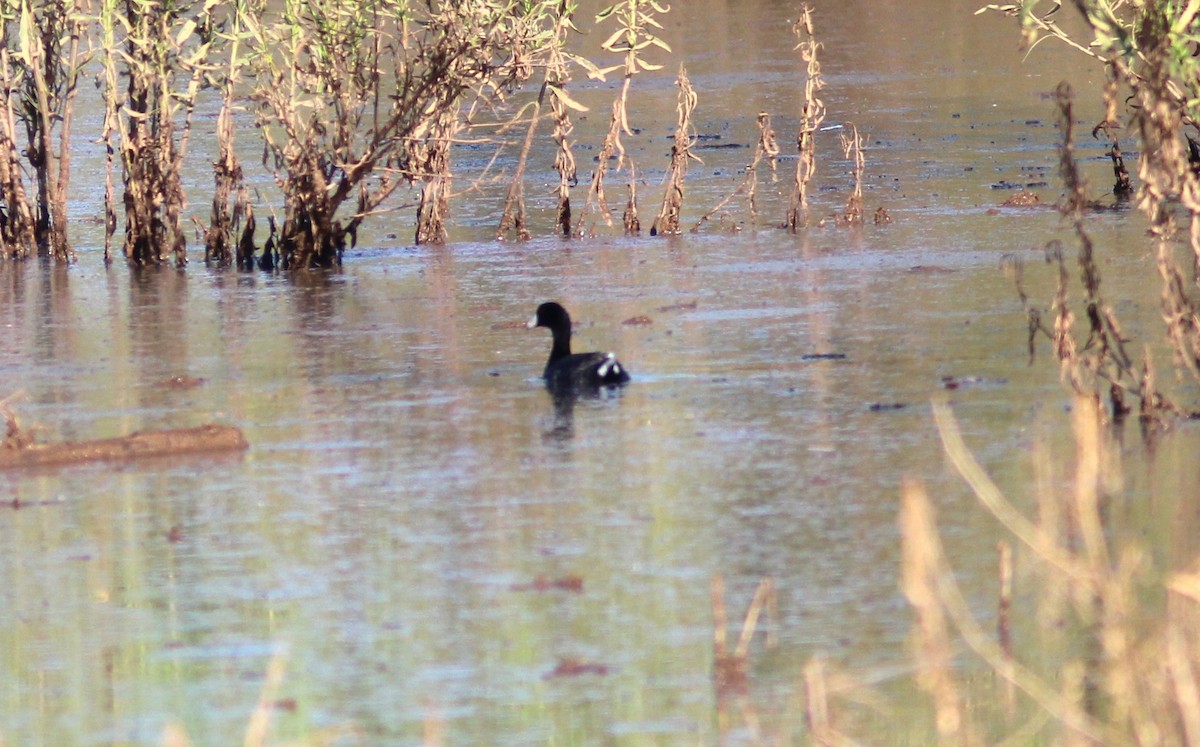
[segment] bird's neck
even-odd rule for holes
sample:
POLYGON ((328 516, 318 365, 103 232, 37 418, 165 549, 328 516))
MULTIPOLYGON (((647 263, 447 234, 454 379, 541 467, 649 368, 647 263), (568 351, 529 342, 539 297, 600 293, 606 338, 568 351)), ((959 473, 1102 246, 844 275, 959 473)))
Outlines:
POLYGON ((571 355, 570 342, 570 330, 563 330, 561 331, 555 331, 553 335, 553 342, 550 354, 550 363, 571 355))

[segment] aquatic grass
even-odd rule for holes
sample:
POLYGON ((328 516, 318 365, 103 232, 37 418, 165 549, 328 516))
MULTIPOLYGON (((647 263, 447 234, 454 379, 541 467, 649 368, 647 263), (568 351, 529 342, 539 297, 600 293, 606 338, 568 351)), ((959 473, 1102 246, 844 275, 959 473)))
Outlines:
POLYGON ((252 18, 264 12, 261 0, 238 0, 228 6, 225 36, 228 56, 223 68, 212 73, 209 81, 221 90, 221 104, 216 123, 217 156, 213 163, 214 189, 208 226, 201 226, 205 243, 205 262, 221 268, 235 263, 239 269, 253 269, 255 218, 245 183, 244 172, 236 151, 234 117, 238 108, 236 92, 249 61, 247 56, 252 40, 252 18))
MULTIPOLYGON (((571 129, 569 111, 587 112, 588 108, 571 97, 565 89, 570 80, 570 62, 583 60, 566 52, 565 45, 569 32, 576 29, 570 19, 575 7, 564 0, 557 4, 542 4, 537 11, 546 15, 551 30, 545 52, 545 70, 537 98, 529 105, 529 121, 506 196, 497 232, 498 240, 510 235, 520 240, 528 240, 531 236, 526 221, 524 191, 524 178, 529 157, 548 97, 554 129, 553 138, 557 148, 554 166, 560 177, 558 188, 558 206, 556 224, 564 235, 570 234, 570 205, 569 190, 575 181, 575 166, 569 140, 571 129)), ((579 63, 587 69, 591 64, 586 62, 579 63)))
MULTIPOLYGON (((445 242, 454 192, 479 191, 483 179, 465 183, 451 163, 458 144, 496 146, 488 170, 508 147, 518 148, 496 236, 529 239, 524 180, 545 117, 553 121, 554 167, 558 177, 554 230, 565 236, 593 235, 599 222, 613 226, 606 183, 610 170, 627 175, 622 227, 629 236, 641 233, 638 199, 640 173, 621 140, 632 133, 629 108, 632 76, 664 68, 649 53, 672 50, 659 34, 668 7, 654 0, 620 0, 598 11, 595 24, 617 23, 600 47, 622 59, 604 68, 565 49, 577 6, 569 0, 473 0, 469 3, 414 5, 402 0, 375 0, 350 6, 338 0, 313 0, 157 3, 150 0, 99 0, 94 16, 84 0, 0 4, 9 41, 0 51, 0 77, 8 93, 0 113, 0 195, 6 219, 0 227, 0 250, 14 259, 53 245, 53 255, 70 259, 63 220, 70 154, 33 129, 46 122, 62 144, 69 135, 76 76, 88 58, 100 61, 96 79, 103 105, 105 263, 114 259, 113 242, 123 215, 122 254, 132 266, 188 263, 183 173, 196 110, 210 94, 216 100, 213 180, 208 220, 190 215, 203 240, 206 265, 271 271, 336 267, 372 215, 416 208, 415 243, 445 242), (597 80, 619 71, 623 77, 582 209, 576 212, 570 194, 578 180, 571 115, 588 110, 566 91, 576 65, 597 80), (249 116, 263 140, 263 163, 278 191, 268 199, 266 240, 260 252, 256 207, 234 139, 241 119, 249 116), (544 71, 537 97, 512 113, 507 98, 539 70, 544 71), (38 172, 37 188, 24 184, 26 153, 57 170, 38 172), (403 187, 417 192, 405 205, 387 205, 403 187), (58 64, 36 69, 25 63, 52 58, 58 64), (497 138, 468 136, 494 126, 497 138), (30 132, 22 139, 15 124, 26 120, 30 132), (47 54, 50 42, 63 45, 58 55, 47 54)), ((691 120, 698 96, 680 66, 679 119, 669 179, 650 234, 679 232, 687 161, 696 158, 691 120)), ((807 208, 807 192, 815 166, 812 136, 824 115, 810 8, 795 29, 808 65, 804 130, 798 141, 809 154, 798 172, 797 203, 807 208)), ((768 115, 762 113, 754 162, 737 193, 747 196, 752 222, 757 222, 757 167, 765 158, 774 176, 778 149, 768 115)))
MULTIPOLYGON (((1093 39, 1075 39, 1051 18, 1061 4, 1034 2, 986 6, 978 12, 995 11, 1019 18, 1023 46, 1030 51, 1046 38, 1055 38, 1103 63, 1106 78, 1102 91, 1106 117, 1092 132, 1103 132, 1113 140, 1109 152, 1115 175, 1114 191, 1121 199, 1133 191, 1117 139, 1111 135, 1120 128, 1119 101, 1126 102, 1127 127, 1139 140, 1137 205, 1148 221, 1156 244, 1155 261, 1161 284, 1161 305, 1165 336, 1173 352, 1174 369, 1200 385, 1200 302, 1193 291, 1200 276, 1200 174, 1196 173, 1200 152, 1193 134, 1200 134, 1200 60, 1194 53, 1199 41, 1195 24, 1200 10, 1195 3, 1124 3, 1107 0, 1076 0, 1074 4, 1093 39), (1191 276, 1187 278, 1175 250, 1178 235, 1184 234, 1190 254, 1191 276)), ((1175 403, 1155 388, 1152 359, 1147 351, 1139 372, 1117 343, 1123 342, 1110 310, 1094 303, 1087 266, 1094 249, 1083 228, 1085 205, 1073 167, 1068 168, 1064 156, 1062 174, 1069 191, 1064 213, 1073 222, 1081 250, 1091 340, 1099 343, 1101 355, 1084 355, 1083 363, 1098 364, 1096 374, 1111 381, 1109 397, 1113 413, 1118 416, 1127 408, 1126 395, 1136 395, 1143 424, 1161 424, 1167 414, 1188 417, 1200 414, 1196 408, 1175 403)), ((1060 110, 1069 93, 1059 88, 1060 110)), ((1078 391, 1079 376, 1071 376, 1072 384, 1078 391)))
POLYGON ((528 4, 495 0, 424 6, 393 0, 377 0, 350 6, 331 0, 316 2, 285 2, 281 16, 263 21, 256 39, 255 114, 266 143, 266 160, 283 194, 284 214, 277 227, 276 243, 284 270, 337 266, 346 247, 354 245, 359 227, 401 186, 418 186, 416 243, 445 242, 452 180, 451 148, 466 124, 461 113, 471 99, 498 102, 533 73, 557 38, 548 26, 566 7, 556 0, 528 4))

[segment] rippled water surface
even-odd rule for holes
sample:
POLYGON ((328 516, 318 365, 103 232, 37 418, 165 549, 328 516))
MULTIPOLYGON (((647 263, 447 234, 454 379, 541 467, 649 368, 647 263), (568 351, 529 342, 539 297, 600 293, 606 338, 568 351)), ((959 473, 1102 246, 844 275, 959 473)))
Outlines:
MULTIPOLYGON (((450 246, 411 248, 408 214, 376 221, 338 273, 286 277, 191 268, 142 273, 101 265, 94 226, 80 221, 76 266, 0 265, 0 368, 18 416, 46 442, 216 422, 242 427, 251 445, 247 454, 0 474, 0 742, 12 745, 163 744, 166 724, 177 723, 195 744, 237 744, 263 691, 274 743, 330 737, 336 744, 750 744, 803 738, 802 666, 818 653, 881 687, 908 674, 910 613, 899 590, 898 493, 904 476, 922 479, 938 503, 945 543, 981 617, 992 614, 997 527, 946 465, 928 407, 931 397, 948 397, 977 456, 1021 503, 1037 443, 1068 461, 1067 394, 1048 359, 1027 366, 1025 318, 999 263, 1009 253, 1029 260, 1032 285, 1048 299, 1050 276, 1038 269, 1044 242, 1067 235, 1053 210, 993 210, 1018 182, 1055 201, 1053 105, 1040 96, 1064 76, 1094 87, 1102 73, 1050 45, 1022 64, 1014 26, 940 3, 816 3, 831 125, 852 120, 867 135, 867 209, 887 208, 892 225, 777 231, 794 159, 780 161, 781 184, 765 185, 757 229, 741 203, 728 208, 737 233, 712 228, 677 238, 492 241, 497 190, 457 198, 450 246), (522 326, 540 300, 560 299, 576 316, 576 349, 615 349, 635 380, 611 396, 555 403, 538 380, 550 339, 522 326), (723 576, 730 617, 739 621, 760 579, 775 579, 774 648, 755 638, 750 696, 734 709, 714 691, 710 578, 723 576), (269 670, 283 666, 281 681, 265 690, 269 670)), ((781 145, 791 142, 802 79, 789 30, 790 3, 677 3, 664 31, 699 93, 698 131, 714 137, 691 170, 685 219, 694 220, 735 186, 752 151, 755 113, 772 110, 781 145)), ((1149 461, 1130 433, 1126 522, 1162 547, 1177 547, 1194 515, 1174 497, 1197 494, 1185 457, 1197 447, 1192 429, 1180 428, 1149 461), (1172 529, 1145 512, 1148 496, 1178 520, 1172 529)), ((1131 332, 1155 328, 1157 286, 1136 215, 1119 211, 1094 218, 1109 280, 1131 332)), ((636 81, 630 113, 641 133, 627 141, 644 174, 643 215, 653 214, 674 121, 673 62, 661 76, 636 81)), ((849 182, 833 130, 823 143, 814 214, 840 211, 849 182)), ((858 725, 870 743, 905 741, 886 715, 866 708, 858 725)), ((527 192, 548 233, 549 161, 533 168, 527 192)), ((595 112, 580 122, 581 171, 588 171, 603 123, 595 112)), ((1079 151, 1100 192, 1108 180, 1102 146, 1084 141, 1079 151)), ((602 113, 616 84, 590 84, 579 93, 602 113)), ((78 181, 100 173, 82 156, 78 181)), ((97 207, 81 197, 74 208, 81 217, 97 207)))

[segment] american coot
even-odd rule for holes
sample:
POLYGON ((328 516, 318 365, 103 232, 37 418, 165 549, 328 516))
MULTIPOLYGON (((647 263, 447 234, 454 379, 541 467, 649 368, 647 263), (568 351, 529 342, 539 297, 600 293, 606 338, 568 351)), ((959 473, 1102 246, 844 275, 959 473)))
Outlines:
POLYGON ((549 357, 543 373, 547 386, 553 390, 577 389, 621 385, 630 380, 629 372, 617 359, 614 353, 591 352, 572 354, 570 350, 571 320, 566 310, 557 302, 546 302, 539 306, 535 315, 527 324, 527 328, 546 327, 552 332, 553 341, 549 357))

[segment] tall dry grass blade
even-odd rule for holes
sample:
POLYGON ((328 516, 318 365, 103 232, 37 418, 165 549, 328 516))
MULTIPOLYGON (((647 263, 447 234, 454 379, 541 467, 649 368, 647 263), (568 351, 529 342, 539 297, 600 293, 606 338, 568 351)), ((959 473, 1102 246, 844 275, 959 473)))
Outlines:
POLYGON ((268 662, 265 679, 256 705, 247 724, 243 740, 243 747, 265 747, 270 728, 274 703, 285 676, 289 654, 287 646, 281 646, 268 662))
MULTIPOLYGON (((1018 663, 1007 666, 1001 648, 987 634, 973 615, 946 562, 934 521, 932 507, 924 490, 917 482, 905 481, 900 523, 902 529, 904 590, 919 612, 921 635, 930 652, 930 685, 939 711, 939 730, 946 730, 962 725, 962 713, 953 679, 948 672, 945 618, 953 623, 966 644, 988 663, 998 675, 1010 678, 1014 685, 1032 698, 1033 702, 1069 727, 1100 743, 1112 740, 1113 736, 1105 725, 1091 718, 1081 709, 1079 701, 1064 696, 1030 670, 1018 663)), ((974 730, 960 732, 964 740, 975 740, 974 730)))
MULTIPOLYGON (((744 618, 739 640, 734 652, 734 656, 745 659, 748 655, 748 651, 757 627, 758 619, 764 609, 768 610, 768 617, 774 606, 774 583, 772 579, 767 578, 760 581, 744 618)), ((769 617, 772 624, 775 620, 769 617)))
POLYGON ((721 656, 727 655, 727 625, 728 621, 724 601, 724 586, 723 577, 715 574, 710 580, 710 596, 713 613, 714 637, 714 651, 721 656))
POLYGON ((496 240, 505 240, 510 234, 519 241, 528 241, 531 237, 526 224, 524 185, 526 167, 538 124, 541 118, 541 110, 547 90, 544 82, 538 98, 531 106, 530 120, 510 183, 506 196, 496 236, 496 240))
POLYGON ((934 401, 932 405, 933 415, 947 456, 978 498, 1005 527, 1020 541, 1075 581, 1084 582, 1090 581, 1072 556, 1064 552, 1054 543, 1047 543, 1038 528, 1021 514, 1007 499, 978 463, 963 441, 958 425, 948 404, 943 401, 934 401))
POLYGON ((855 747, 858 743, 838 730, 833 722, 829 700, 831 689, 825 662, 821 657, 813 657, 803 668, 805 721, 812 736, 812 742, 821 747, 855 747))
POLYGON ((1197 682, 1194 660, 1185 634, 1177 624, 1168 624, 1166 631, 1167 645, 1167 667, 1181 719, 1187 745, 1200 745, 1200 687, 1197 682))
POLYGON ((862 140, 856 125, 847 122, 840 133, 844 157, 853 161, 853 182, 852 191, 842 215, 841 223, 846 226, 852 226, 861 225, 864 220, 864 213, 862 187, 865 169, 865 157, 862 145, 862 140), (850 135, 846 134, 846 129, 850 129, 850 135))
POLYGON ((943 740, 965 740, 968 733, 964 703, 953 667, 953 646, 938 589, 940 547, 934 526, 933 509, 922 487, 915 481, 905 480, 902 491, 902 501, 899 521, 902 540, 902 588, 917 617, 915 636, 916 656, 923 666, 917 676, 917 684, 932 697, 935 709, 937 731, 943 740))
POLYGON ((632 158, 626 157, 629 167, 629 177, 627 184, 628 199, 622 216, 625 235, 632 236, 640 233, 640 221, 637 203, 637 172, 636 165, 632 158))
MULTIPOLYGON (((1011 613, 1012 609, 1013 577, 1014 573, 1012 548, 1010 543, 1002 540, 998 544, 998 584, 997 639, 1007 667, 1011 668, 1015 658, 1013 649, 1011 613)), ((1005 711, 1011 717, 1015 712, 1016 702, 1015 693, 1010 674, 1005 678, 1005 711)))
POLYGON ((1103 571, 1109 567, 1108 549, 1101 518, 1099 500, 1101 447, 1100 442, 1101 415, 1098 404, 1093 397, 1076 397, 1072 411, 1072 422, 1077 448, 1077 461, 1074 491, 1074 515, 1087 552, 1088 566, 1097 571, 1103 571))
POLYGON ((830 729, 828 695, 824 672, 824 664, 821 658, 815 656, 804 667, 803 674, 805 689, 805 710, 808 726, 813 735, 814 741, 818 744, 828 744, 825 736, 830 729))

